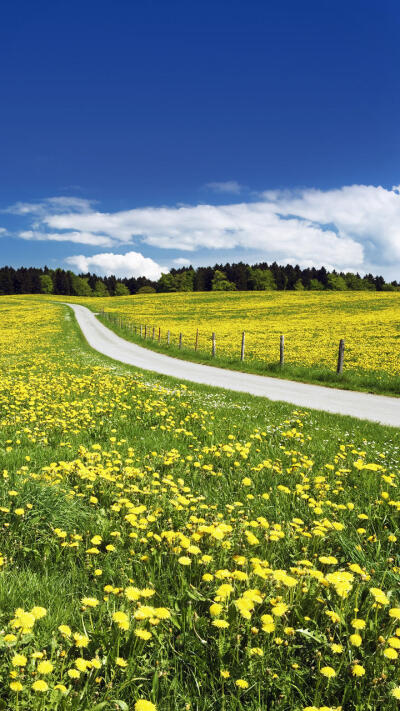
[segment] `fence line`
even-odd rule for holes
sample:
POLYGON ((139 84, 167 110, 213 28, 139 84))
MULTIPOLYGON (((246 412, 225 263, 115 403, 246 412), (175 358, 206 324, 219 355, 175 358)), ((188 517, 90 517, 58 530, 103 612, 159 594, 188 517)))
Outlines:
MULTIPOLYGON (((145 324, 136 325, 131 320, 127 321, 121 317, 111 312, 107 312, 102 308, 101 315, 113 324, 117 326, 121 329, 126 329, 136 336, 140 333, 140 338, 145 340, 149 337, 154 342, 156 339, 156 327, 152 325, 152 329, 145 324)), ((336 372, 340 376, 343 372, 344 366, 345 340, 340 338, 338 353, 336 372)), ((282 368, 285 363, 285 336, 281 333, 279 341, 279 364, 282 368)), ((240 348, 240 361, 244 363, 245 357, 245 342, 246 334, 243 330, 240 348)), ((211 356, 216 357, 216 347, 217 337, 215 332, 211 333, 211 356)), ((194 345, 194 351, 198 352, 199 336, 199 330, 197 327, 196 331, 194 345)), ((183 344, 183 335, 180 331, 178 342, 178 348, 182 350, 183 344)), ((166 335, 167 346, 171 346, 171 335, 169 329, 166 335)), ((158 343, 162 345, 161 331, 161 327, 158 327, 158 343)))

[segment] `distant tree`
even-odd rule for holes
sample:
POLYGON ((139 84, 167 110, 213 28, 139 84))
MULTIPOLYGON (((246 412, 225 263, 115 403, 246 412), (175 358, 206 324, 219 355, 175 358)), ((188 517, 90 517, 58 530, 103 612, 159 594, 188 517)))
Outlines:
POLYGON ((106 297, 110 296, 110 295, 104 283, 99 279, 97 281, 93 290, 93 296, 98 297, 106 297))
POLYGON ((182 273, 176 274, 175 279, 177 286, 177 290, 183 292, 189 292, 193 291, 194 281, 194 269, 185 269, 182 273))
POLYGON ((347 272, 344 277, 348 289, 358 291, 365 290, 365 283, 358 273, 356 274, 351 272, 347 272))
POLYGON ((64 270, 58 269, 55 272, 54 293, 61 295, 68 295, 71 293, 70 286, 70 280, 67 274, 64 270))
POLYGON ((347 290, 347 287, 345 279, 334 271, 334 272, 328 274, 328 289, 333 290, 342 291, 347 290))
POLYGON ((53 282, 49 274, 44 274, 39 276, 40 280, 41 293, 46 294, 54 293, 53 292, 53 282))
POLYGON ((92 296, 93 294, 92 290, 89 284, 87 277, 83 277, 73 274, 71 279, 72 283, 72 293, 77 296, 92 296))
POLYGON ((248 284, 251 290, 275 290, 277 287, 271 270, 267 269, 253 268, 249 267, 249 271, 248 284))
MULTIPOLYGON (((157 286, 158 291, 163 292, 176 292, 178 289, 176 279, 174 274, 168 273, 162 273, 157 286)), ((140 292, 143 293, 145 292, 140 292)))
POLYGON ((136 293, 139 294, 149 294, 156 293, 156 289, 154 287, 146 285, 145 285, 141 287, 140 287, 136 293))
POLYGON ((0 269, 0 295, 6 295, 13 294, 14 292, 13 274, 14 270, 8 267, 4 267, 0 269))
POLYGON ((212 291, 232 291, 236 290, 236 285, 233 283, 228 281, 226 277, 225 273, 217 269, 216 268, 212 282, 212 291))
POLYGON ((130 294, 129 290, 127 286, 121 282, 117 282, 115 286, 114 293, 115 296, 126 296, 130 294))
POLYGON ((312 290, 321 291, 319 290, 324 290, 324 286, 323 285, 318 279, 314 278, 312 278, 309 283, 309 289, 312 290))
POLYGON ((304 286, 301 279, 298 279, 295 283, 293 287, 294 290, 297 291, 304 291, 304 286))

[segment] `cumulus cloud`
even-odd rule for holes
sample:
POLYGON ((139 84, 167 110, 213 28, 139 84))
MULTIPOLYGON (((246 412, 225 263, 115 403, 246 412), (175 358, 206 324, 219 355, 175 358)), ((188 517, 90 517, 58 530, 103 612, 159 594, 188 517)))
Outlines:
POLYGON ((236 181, 232 180, 231 181, 219 182, 210 182, 205 185, 205 187, 218 193, 228 193, 239 194, 243 190, 243 186, 236 181))
POLYGON ((396 268, 400 270, 400 190, 398 186, 388 189, 378 186, 354 185, 326 191, 313 189, 263 192, 256 201, 214 205, 204 204, 138 208, 115 212, 103 212, 93 207, 93 203, 79 198, 51 198, 33 206, 28 203, 18 203, 12 209, 32 222, 18 235, 24 239, 41 239, 72 242, 105 247, 119 247, 135 243, 157 249, 196 253, 208 251, 241 254, 243 259, 250 262, 259 260, 298 263, 302 266, 322 266, 344 270, 375 271, 389 272, 396 268))
POLYGON ((163 272, 167 272, 169 268, 161 266, 150 258, 145 257, 140 253, 131 251, 124 254, 108 253, 101 253, 90 256, 78 255, 68 257, 65 261, 79 272, 83 272, 94 271, 98 274, 107 276, 114 275, 118 277, 137 277, 144 276, 152 280, 158 280, 163 272))

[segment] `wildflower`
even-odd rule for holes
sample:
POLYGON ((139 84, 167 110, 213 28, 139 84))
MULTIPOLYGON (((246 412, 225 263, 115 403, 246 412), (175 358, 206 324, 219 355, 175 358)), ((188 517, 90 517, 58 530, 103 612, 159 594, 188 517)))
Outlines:
POLYGON ((116 661, 116 665, 121 667, 124 668, 128 666, 128 662, 124 659, 121 657, 117 657, 115 661, 116 661))
POLYGON ((43 680, 36 680, 32 685, 32 690, 40 692, 44 692, 48 691, 49 688, 47 683, 43 680))
POLYGON ((99 606, 99 600, 95 598, 89 597, 84 597, 83 599, 82 597, 81 603, 87 607, 96 607, 98 604, 99 606))
POLYGON ((365 628, 366 624, 365 620, 361 619, 353 619, 351 623, 352 627, 356 629, 363 629, 365 628))
POLYGON ((335 643, 332 643, 330 646, 333 653, 339 654, 343 652, 343 645, 335 643))
POLYGON ((129 619, 128 615, 124 612, 122 611, 118 611, 113 613, 112 617, 113 621, 117 623, 120 630, 125 630, 125 631, 129 629, 129 619))
POLYGON ((71 636, 72 632, 69 626, 67 625, 60 625, 58 628, 62 635, 67 637, 71 636))
POLYGON ((227 670, 221 670, 220 673, 221 677, 225 679, 230 677, 230 672, 227 670))
POLYGON ((15 692, 18 692, 22 690, 23 688, 23 686, 21 682, 17 681, 14 681, 10 683, 10 689, 15 692))
POLYGON ((88 666, 88 661, 83 658, 80 657, 80 658, 75 659, 75 667, 81 672, 85 672, 88 666))
POLYGON ((320 669, 320 673, 324 676, 328 678, 332 678, 332 677, 336 676, 336 672, 332 667, 328 666, 325 666, 320 669))
POLYGON ((70 678, 72 679, 76 679, 80 678, 80 673, 78 670, 74 669, 69 669, 67 673, 70 678))
POLYGON ((362 642, 362 638, 359 634, 355 633, 355 634, 350 635, 349 640, 352 645, 356 647, 357 647, 361 646, 362 642))
POLYGON ((210 606, 209 610, 212 617, 218 617, 221 613, 223 609, 223 607, 222 605, 218 603, 215 603, 210 606))
POLYGON ((218 628, 224 629, 229 627, 229 624, 226 620, 216 619, 212 621, 212 625, 218 628))
POLYGON ((20 667, 24 667, 27 663, 27 658, 25 655, 19 654, 15 654, 13 658, 11 660, 12 665, 15 667, 19 666, 20 667))
POLYGON ((47 674, 52 672, 54 668, 53 664, 49 661, 45 660, 45 661, 40 662, 37 667, 38 672, 41 674, 47 674))
POLYGON ((134 707, 134 711, 157 711, 156 707, 152 702, 142 699, 141 699, 136 702, 134 707))
POLYGON ((54 690, 57 690, 64 694, 68 693, 67 692, 67 687, 64 685, 60 683, 59 683, 54 686, 54 690))
POLYGON ((36 620, 43 618, 47 613, 47 612, 46 608, 39 606, 34 606, 30 611, 36 620))
POLYGON ((393 696, 396 700, 400 700, 400 686, 395 686, 391 691, 391 696, 393 696))
POLYGON ((360 677, 365 675, 365 669, 362 665, 356 664, 354 665, 353 666, 351 672, 353 676, 356 676, 360 677))
POLYGON ((242 679, 237 679, 235 682, 236 686, 240 688, 241 689, 247 689, 249 685, 247 681, 242 679))
POLYGON ((375 600, 375 602, 381 605, 385 605, 389 604, 389 600, 385 593, 380 589, 378 588, 370 588, 370 592, 373 596, 375 600))
POLYGON ((281 602, 272 607, 272 611, 271 609, 272 614, 278 617, 282 616, 289 610, 289 606, 285 603, 281 602))
POLYGON ((89 639, 86 635, 83 635, 79 633, 74 633, 73 637, 74 637, 76 647, 80 648, 89 646, 88 645, 90 640, 89 639))
POLYGON ((389 611, 389 616, 393 618, 400 619, 400 608, 391 608, 389 611))
POLYGON ((181 565, 186 566, 190 566, 192 561, 191 560, 189 557, 185 556, 182 556, 178 558, 178 561, 181 565))
POLYGON ((385 657, 391 660, 394 660, 398 658, 398 654, 396 650, 391 647, 388 647, 384 649, 383 654, 385 657))
POLYGON ((143 629, 136 629, 134 632, 135 635, 140 638, 146 641, 150 639, 152 637, 152 633, 150 631, 143 629))

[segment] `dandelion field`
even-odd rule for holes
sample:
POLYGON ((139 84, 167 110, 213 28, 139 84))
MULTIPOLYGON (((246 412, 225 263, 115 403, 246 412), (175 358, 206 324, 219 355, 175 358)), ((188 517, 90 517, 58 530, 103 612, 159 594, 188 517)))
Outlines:
POLYGON ((400 564, 398 558, 400 440, 396 429, 321 413, 301 411, 288 405, 193 385, 129 369, 88 349, 68 308, 42 299, 3 296, 0 302, 0 459, 1 566, 0 571, 0 709, 43 711, 214 711, 395 710, 400 700, 400 564))
MULTIPOLYGON (((212 361, 222 366, 336 386, 400 395, 400 294, 395 292, 262 292, 220 292, 152 294, 102 299, 72 299, 96 310, 105 309, 108 313, 124 319, 126 324, 147 325, 147 346, 182 357, 206 362, 211 360, 211 334, 216 333, 216 358, 212 361), (344 374, 338 378, 336 372, 339 341, 345 339, 344 374), (285 366, 279 367, 279 343, 281 334, 285 335, 285 366), (245 361, 240 361, 242 331, 245 331, 245 361), (198 328, 198 352, 193 352, 198 328), (170 348, 166 346, 167 330, 170 330, 170 348), (182 350, 178 349, 179 333, 182 333, 182 350), (158 343, 158 328, 161 328, 161 344, 158 343), (155 342, 151 337, 155 326, 155 342)), ((139 342, 126 328, 124 336, 139 342)))

